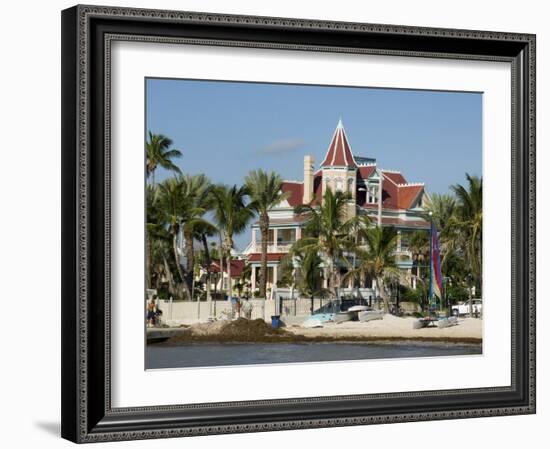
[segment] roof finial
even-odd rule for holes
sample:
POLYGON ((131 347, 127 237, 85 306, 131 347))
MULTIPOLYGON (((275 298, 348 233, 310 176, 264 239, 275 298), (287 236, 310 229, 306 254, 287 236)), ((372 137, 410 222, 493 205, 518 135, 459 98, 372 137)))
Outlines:
POLYGON ((337 128, 343 129, 343 125, 341 116, 340 115, 338 123, 337 128))

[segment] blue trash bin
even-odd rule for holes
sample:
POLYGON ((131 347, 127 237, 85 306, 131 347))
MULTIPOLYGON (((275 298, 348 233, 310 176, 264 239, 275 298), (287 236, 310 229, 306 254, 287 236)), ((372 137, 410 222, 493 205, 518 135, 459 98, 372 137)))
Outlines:
POLYGON ((272 327, 276 329, 280 327, 280 315, 274 315, 272 316, 271 317, 271 323, 272 327))

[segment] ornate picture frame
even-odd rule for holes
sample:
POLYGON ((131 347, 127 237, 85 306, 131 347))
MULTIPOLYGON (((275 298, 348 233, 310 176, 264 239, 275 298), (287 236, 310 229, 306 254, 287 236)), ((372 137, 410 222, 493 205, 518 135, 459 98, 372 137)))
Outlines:
POLYGON ((79 5, 62 12, 62 437, 78 443, 199 435, 464 418, 535 413, 535 35, 523 34, 247 16, 240 16, 79 5), (111 207, 111 125, 110 106, 111 44, 116 41, 135 41, 162 44, 188 44, 287 50, 506 62, 511 66, 512 221, 511 350, 511 385, 468 389, 363 394, 245 401, 123 408, 111 407, 111 278, 110 249, 112 244, 110 223, 111 207))

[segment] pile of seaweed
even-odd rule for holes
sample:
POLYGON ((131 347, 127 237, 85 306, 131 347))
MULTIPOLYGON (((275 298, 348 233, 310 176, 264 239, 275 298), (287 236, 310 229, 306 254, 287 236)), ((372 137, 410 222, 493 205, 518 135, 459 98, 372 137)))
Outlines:
POLYGON ((241 317, 236 320, 230 321, 218 321, 193 325, 186 328, 181 334, 172 337, 166 342, 169 344, 180 344, 186 342, 275 342, 290 342, 298 340, 295 335, 280 328, 274 328, 262 319, 248 320, 241 317))
POLYGON ((261 319, 249 320, 241 318, 232 321, 224 320, 194 324, 181 329, 181 333, 171 337, 160 345, 177 345, 189 343, 209 342, 230 343, 292 343, 335 342, 358 343, 373 342, 382 344, 409 343, 437 343, 480 344, 481 340, 476 338, 422 337, 387 337, 351 335, 347 336, 308 336, 278 328, 274 328, 268 323, 261 319))

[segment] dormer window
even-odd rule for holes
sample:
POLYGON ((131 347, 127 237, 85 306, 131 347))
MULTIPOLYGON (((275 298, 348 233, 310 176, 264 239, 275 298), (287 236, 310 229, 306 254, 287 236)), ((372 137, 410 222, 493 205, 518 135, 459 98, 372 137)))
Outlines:
POLYGON ((370 185, 372 186, 368 186, 367 191, 367 203, 370 204, 374 204, 378 203, 378 186, 370 185))

